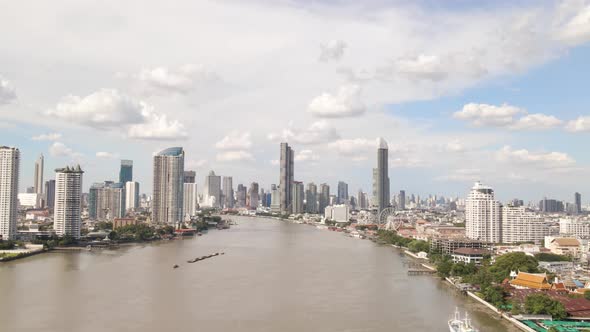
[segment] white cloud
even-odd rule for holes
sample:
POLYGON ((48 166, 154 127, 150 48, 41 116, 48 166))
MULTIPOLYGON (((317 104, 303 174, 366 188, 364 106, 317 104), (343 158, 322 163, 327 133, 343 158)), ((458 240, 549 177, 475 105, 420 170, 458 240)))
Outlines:
POLYGON ((312 150, 303 150, 301 151, 295 155, 295 161, 303 161, 301 162, 310 161, 315 161, 319 160, 319 156, 315 154, 314 154, 312 150))
POLYGON ((221 140, 216 143, 215 146, 217 149, 226 150, 245 150, 250 149, 252 145, 251 136, 249 132, 245 132, 241 133, 237 131, 233 131, 227 135, 221 140))
POLYGON ((102 152, 96 152, 96 156, 97 158, 108 159, 114 159, 118 157, 118 156, 119 155, 108 152, 100 151, 102 152))
POLYGON ((347 46, 345 42, 341 40, 331 40, 330 42, 324 43, 320 45, 321 50, 320 57, 320 61, 326 62, 329 61, 336 61, 341 59, 344 53, 344 51, 347 46))
POLYGON ((558 19, 557 26, 555 29, 555 37, 560 40, 570 45, 578 45, 590 41, 590 3, 582 1, 564 1, 559 8, 558 13, 558 19))
POLYGON ((455 181, 460 182, 474 182, 480 180, 482 172, 480 169, 469 168, 467 169, 456 169, 452 171, 446 175, 436 177, 435 180, 440 181, 447 181, 451 182, 455 181))
POLYGON ((362 115, 366 111, 366 107, 361 100, 361 89, 359 85, 345 85, 347 86, 342 86, 336 94, 324 93, 314 98, 308 106, 308 112, 318 117, 335 118, 350 117, 362 115))
POLYGON ((68 157, 72 158, 81 156, 81 154, 77 152, 75 152, 70 148, 64 144, 60 142, 54 142, 49 148, 49 152, 52 157, 68 157))
POLYGON ((298 144, 309 145, 328 143, 338 139, 340 137, 336 129, 327 121, 322 120, 312 123, 307 129, 301 129, 289 128, 285 129, 280 133, 272 133, 268 135, 269 140, 274 141, 286 141, 298 144))
POLYGON ((439 56, 435 55, 426 55, 422 54, 414 58, 409 58, 401 59, 395 62, 395 72, 406 76, 411 79, 425 79, 435 81, 439 81, 447 78, 448 74, 447 70, 451 69, 442 62, 439 56))
POLYGON ((464 106, 461 111, 456 112, 452 115, 457 119, 464 120, 469 122, 475 126, 507 126, 513 124, 515 115, 526 114, 526 110, 506 104, 499 106, 484 104, 469 103, 464 106))
POLYGON ((185 94, 196 88, 197 83, 205 84, 219 80, 218 76, 214 73, 201 65, 188 64, 177 69, 173 69, 162 66, 143 69, 138 76, 138 79, 145 85, 148 90, 155 92, 171 92, 185 94))
POLYGON ((590 131, 590 116, 581 116, 576 119, 568 122, 566 128, 568 131, 573 132, 586 132, 590 131))
POLYGON ((519 130, 543 130, 553 128, 560 125, 564 122, 560 120, 553 116, 541 114, 530 114, 516 120, 513 124, 509 126, 510 129, 519 130))
POLYGON ((62 134, 60 133, 49 133, 47 134, 42 134, 35 136, 31 137, 32 140, 37 141, 54 141, 59 140, 62 136, 62 134))
POLYGON ((0 106, 4 104, 7 104, 11 102, 16 99, 16 92, 14 88, 9 81, 8 81, 4 79, 0 76, 0 106))
POLYGON ((498 161, 511 163, 531 166, 541 168, 557 168, 570 167, 575 164, 575 160, 565 153, 559 152, 531 152, 525 149, 516 150, 509 146, 505 146, 495 153, 498 161))
POLYGON ((185 162, 185 168, 188 169, 200 168, 206 165, 208 161, 204 159, 202 159, 194 160, 192 159, 185 162))
POLYGON ((369 151, 371 152, 375 152, 377 148, 378 144, 378 139, 371 139, 357 138, 355 139, 341 139, 336 141, 329 144, 329 148, 334 150, 340 154, 345 155, 353 155, 364 154, 369 151))
POLYGON ((143 112, 146 119, 147 119, 145 123, 131 125, 128 130, 128 137, 136 139, 151 140, 182 140, 187 138, 188 136, 184 125, 177 120, 168 120, 166 114, 147 113, 143 112))
POLYGON ((216 159, 221 162, 243 161, 253 161, 254 159, 253 155, 249 152, 240 150, 241 151, 228 151, 217 154, 216 159))

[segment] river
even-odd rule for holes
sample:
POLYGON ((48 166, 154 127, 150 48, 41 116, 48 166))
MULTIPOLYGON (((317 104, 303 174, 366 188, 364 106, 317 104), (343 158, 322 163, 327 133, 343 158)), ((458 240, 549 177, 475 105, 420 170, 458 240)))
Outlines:
POLYGON ((223 231, 212 230, 203 236, 153 244, 127 246, 114 250, 96 250, 88 252, 52 252, 0 264, 0 331, 257 331, 351 331, 448 331, 447 322, 456 307, 469 312, 480 331, 518 331, 507 323, 499 320, 481 305, 461 295, 439 280, 428 276, 407 276, 407 257, 394 249, 310 226, 257 218, 234 218, 238 225, 223 231), (220 251, 226 254, 192 264, 185 263, 188 259, 220 251), (181 265, 176 269, 171 268, 175 264, 181 265))

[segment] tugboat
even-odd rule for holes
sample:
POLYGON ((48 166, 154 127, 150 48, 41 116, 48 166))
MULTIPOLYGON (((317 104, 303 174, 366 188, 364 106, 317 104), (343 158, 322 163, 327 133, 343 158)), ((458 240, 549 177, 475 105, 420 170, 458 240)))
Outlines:
POLYGON ((175 264, 173 267, 173 269, 179 268, 179 265, 175 264))
POLYGON ((452 332, 478 332, 478 330, 474 328, 471 324, 471 320, 466 312, 463 320, 460 319, 460 314, 458 308, 456 308, 455 313, 453 318, 448 321, 449 331, 452 332))

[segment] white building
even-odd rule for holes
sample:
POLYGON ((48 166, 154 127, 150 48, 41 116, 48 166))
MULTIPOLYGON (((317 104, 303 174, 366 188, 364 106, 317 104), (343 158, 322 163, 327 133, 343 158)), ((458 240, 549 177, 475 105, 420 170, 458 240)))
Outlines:
POLYGON ((496 243, 501 241, 501 214, 500 203, 494 199, 494 192, 492 188, 484 185, 477 181, 466 199, 465 213, 466 221, 466 236, 471 239, 496 243))
POLYGON ((19 177, 20 155, 19 149, 2 146, 0 148, 0 236, 3 240, 14 239, 17 231, 17 218, 18 196, 19 177))
POLYGON ((350 213, 349 208, 347 205, 341 204, 343 205, 338 205, 326 206, 324 216, 326 220, 331 220, 342 223, 349 222, 350 218, 350 213))
POLYGON ((37 193, 19 193, 18 196, 19 206, 25 208, 39 208, 41 207, 42 195, 37 193))
POLYGON ((125 183, 125 209, 126 211, 135 210, 139 207, 139 182, 130 181, 125 183))
POLYGON ((566 235, 575 237, 580 238, 586 238, 590 237, 590 221, 586 220, 579 219, 565 218, 561 218, 559 221, 559 233, 562 235, 566 235))
POLYGON ((34 178, 34 192, 40 195, 44 194, 43 193, 43 188, 44 184, 43 180, 44 166, 44 158, 43 154, 41 154, 35 163, 34 178))
POLYGON ((79 165, 75 168, 68 167, 60 169, 56 169, 55 205, 54 210, 54 229, 59 236, 69 235, 75 238, 80 238, 81 214, 81 206, 82 184, 83 173, 79 165))
POLYGON ((214 171, 210 171, 210 173, 206 176, 203 191, 203 205, 209 207, 220 207, 222 203, 221 200, 221 176, 216 175, 214 171))
POLYGON ((152 222, 159 224, 175 224, 180 223, 183 219, 184 159, 185 154, 182 147, 173 147, 163 150, 154 156, 154 160, 152 210, 152 222))
POLYGON ((185 221, 190 221, 191 217, 195 215, 198 208, 198 198, 197 183, 184 183, 184 195, 183 200, 184 200, 183 204, 184 208, 185 221))
POLYGON ((507 243, 530 242, 541 243, 545 236, 550 235, 550 227, 541 216, 527 210, 524 206, 516 207, 509 205, 501 207, 502 215, 501 213, 501 227, 502 243, 507 243))

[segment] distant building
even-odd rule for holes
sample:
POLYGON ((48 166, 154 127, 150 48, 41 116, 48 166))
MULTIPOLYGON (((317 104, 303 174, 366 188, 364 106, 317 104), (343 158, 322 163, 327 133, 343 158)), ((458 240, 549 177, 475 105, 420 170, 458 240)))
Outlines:
POLYGON ((103 183, 96 183, 91 186, 89 190, 88 201, 88 208, 89 218, 92 220, 107 221, 111 221, 115 218, 121 218, 125 216, 126 207, 125 204, 125 191, 123 187, 120 183, 114 183, 111 181, 106 181, 103 183))
POLYGON ((183 207, 185 216, 184 221, 190 221, 192 216, 195 216, 198 208, 198 198, 197 183, 184 183, 183 207))
POLYGON ((379 145, 377 153, 377 168, 374 169, 373 173, 373 177, 375 204, 379 212, 391 205, 390 204, 390 180, 388 174, 388 146, 386 142, 383 138, 379 138, 379 145))
POLYGON ((46 197, 45 203, 47 208, 52 209, 54 208, 55 198, 55 180, 52 179, 45 182, 45 199, 46 197))
POLYGON ((271 187, 271 204, 270 208, 273 213, 280 213, 280 202, 279 191, 276 185, 277 184, 272 184, 271 187))
POLYGON ((2 240, 14 240, 17 232, 17 220, 18 198, 20 159, 20 152, 17 148, 13 148, 4 146, 0 146, 0 236, 2 240))
POLYGON ((501 206, 502 215, 501 222, 502 228, 501 233, 502 239, 501 243, 508 243, 531 242, 540 243, 543 241, 544 237, 550 234, 550 226, 544 220, 544 219, 522 206, 516 207, 508 205, 508 206, 501 206))
POLYGON ((224 176, 223 179, 223 188, 222 192, 223 200, 223 207, 229 209, 233 209, 234 207, 234 197, 233 182, 233 178, 230 176, 224 176))
POLYGON ((348 190, 348 184, 342 181, 338 181, 337 192, 337 196, 338 204, 347 204, 348 202, 349 197, 348 190))
POLYGON ((401 210, 405 210, 406 208, 406 194, 404 190, 400 190, 398 202, 399 202, 398 207, 401 210))
POLYGON ((314 214, 318 214, 317 187, 314 183, 308 183, 307 188, 305 195, 305 210, 307 213, 314 214))
POLYGON ((580 214, 582 212, 582 208, 581 195, 580 193, 576 192, 574 196, 575 212, 576 214, 580 214))
POLYGON ((321 214, 324 214, 325 210, 326 207, 330 205, 330 186, 325 183, 320 184, 320 189, 318 203, 319 211, 317 211, 321 214))
POLYGON ((473 263, 476 265, 480 265, 483 260, 485 255, 490 255, 489 251, 484 249, 464 248, 459 248, 453 251, 452 258, 454 263, 460 263, 469 264, 473 263))
POLYGON ((350 218, 350 211, 348 206, 343 204, 341 205, 334 205, 326 207, 324 214, 325 219, 327 220, 331 220, 336 222, 343 223, 349 222, 350 218))
POLYGON ((182 147, 171 147, 160 152, 154 156, 153 177, 152 218, 152 223, 169 224, 175 224, 179 223, 183 220, 184 172, 184 158, 185 154, 182 147))
POLYGON ((282 214, 289 214, 293 212, 292 204, 293 200, 292 193, 293 195, 294 169, 294 151, 289 147, 288 143, 280 143, 280 179, 279 186, 280 208, 282 214))
POLYGON ((43 154, 41 154, 35 163, 34 180, 34 193, 39 194, 41 199, 43 192, 44 187, 43 189, 44 182, 43 184, 44 168, 44 158, 43 154))
POLYGON ((477 181, 466 199, 465 215, 466 221, 466 236, 471 239, 479 240, 487 242, 497 243, 501 241, 501 214, 500 203, 494 199, 494 192, 492 188, 484 185, 477 181))
POLYGON ((139 183, 137 182, 131 181, 125 183, 125 210, 127 211, 131 211, 129 210, 135 211, 139 206, 139 183))
POLYGON ((572 236, 578 238, 590 238, 590 221, 586 220, 582 220, 570 218, 562 218, 559 222, 559 232, 561 235, 572 236))
POLYGON ((564 205, 562 201, 560 201, 553 199, 549 199, 545 198, 539 202, 539 209, 541 212, 548 213, 555 213, 564 212, 564 205))
POLYGON ((240 207, 246 207, 247 192, 247 188, 242 184, 239 184, 237 188, 237 194, 236 192, 237 200, 237 206, 240 207))
POLYGON ((254 182, 250 185, 249 191, 248 189, 247 205, 249 209, 256 209, 259 205, 260 201, 259 196, 259 187, 258 183, 254 182))
POLYGON ((215 207, 213 208, 221 207, 222 202, 221 199, 221 177, 215 174, 215 173, 212 169, 206 177, 203 192, 203 205, 209 207, 215 207))
POLYGON ((113 221, 113 230, 114 230, 121 227, 129 225, 134 225, 138 223, 138 221, 134 218, 114 218, 113 221))
POLYGON ((184 183, 195 183, 196 181, 196 172, 194 171, 184 171, 183 175, 184 179, 184 183))
POLYGON ((133 161, 131 160, 121 160, 120 170, 119 177, 119 183, 126 184, 124 183, 129 182, 133 181, 133 161))
POLYGON ((19 205, 21 208, 36 209, 41 207, 42 197, 42 195, 37 193, 19 193, 18 196, 19 205))
POLYGON ((296 214, 300 214, 305 212, 304 209, 304 186, 302 182, 294 181, 296 182, 293 182, 292 205, 292 213, 296 214))
POLYGON ((76 238, 80 238, 81 216, 81 204, 83 172, 79 165, 76 167, 67 167, 56 170, 55 180, 56 182, 55 199, 54 216, 54 230, 58 236, 68 235, 76 238))
POLYGON ((567 238, 547 236, 545 239, 545 247, 555 254, 562 255, 569 255, 567 256, 577 257, 581 249, 579 240, 574 238, 567 238))

